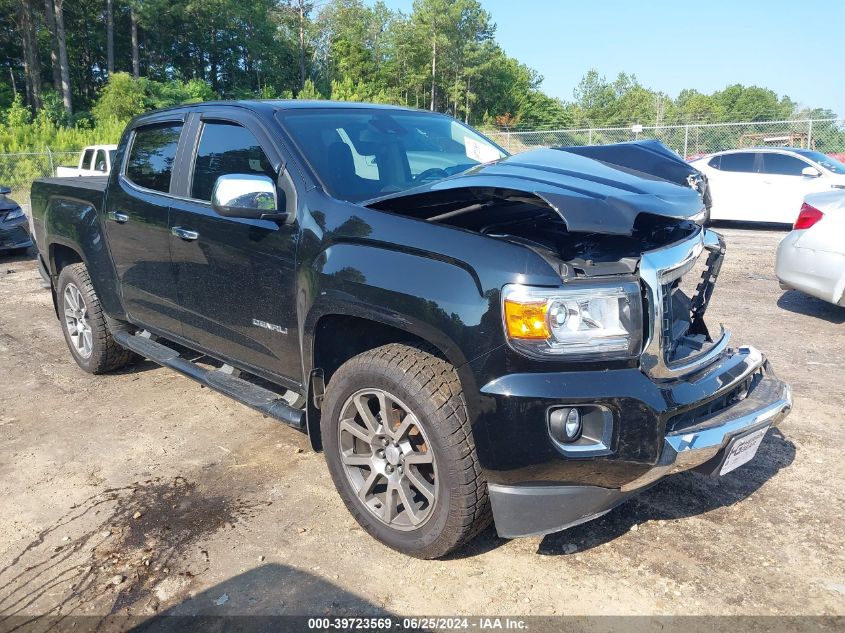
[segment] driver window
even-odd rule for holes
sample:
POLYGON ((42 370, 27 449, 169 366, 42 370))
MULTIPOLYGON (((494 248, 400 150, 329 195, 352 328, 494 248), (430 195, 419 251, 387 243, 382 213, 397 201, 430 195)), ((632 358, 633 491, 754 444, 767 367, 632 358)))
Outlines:
POLYGON ((213 188, 219 176, 231 174, 263 174, 276 181, 277 175, 255 137, 249 130, 233 122, 204 122, 194 165, 191 197, 196 200, 210 201, 213 188))

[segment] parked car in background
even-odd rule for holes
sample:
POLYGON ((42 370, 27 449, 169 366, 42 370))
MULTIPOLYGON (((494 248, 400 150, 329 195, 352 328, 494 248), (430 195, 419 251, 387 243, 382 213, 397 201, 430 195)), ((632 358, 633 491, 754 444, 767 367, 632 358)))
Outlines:
POLYGON ((711 219, 792 224, 805 196, 812 193, 826 191, 836 188, 845 188, 845 164, 817 151, 792 148, 752 148, 719 152, 690 163, 707 176, 712 196, 711 219))
POLYGON ((70 177, 106 175, 110 172, 115 153, 117 149, 117 145, 94 145, 85 147, 80 154, 78 165, 77 167, 58 167, 56 171, 57 177, 70 177))
POLYGON ((795 289, 839 306, 845 306, 845 190, 811 194, 806 197, 792 231, 781 242, 778 248, 776 262, 776 274, 783 289, 795 289))
POLYGON ((7 196, 12 192, 8 186, 0 186, 0 254, 11 251, 24 251, 33 245, 30 235, 28 219, 20 205, 7 196))

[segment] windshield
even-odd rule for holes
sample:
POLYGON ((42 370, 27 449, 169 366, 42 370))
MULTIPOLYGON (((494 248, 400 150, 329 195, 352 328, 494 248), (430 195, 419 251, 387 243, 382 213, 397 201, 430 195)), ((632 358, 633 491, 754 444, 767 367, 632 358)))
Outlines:
POLYGON ((330 195, 339 199, 356 202, 398 192, 462 172, 478 164, 494 161, 507 156, 504 151, 468 127, 447 116, 431 113, 398 110, 325 108, 279 111, 278 117, 316 173, 330 195))
POLYGON ((818 151, 804 150, 796 150, 796 153, 815 162, 827 170, 835 174, 845 174, 845 164, 837 160, 818 151))

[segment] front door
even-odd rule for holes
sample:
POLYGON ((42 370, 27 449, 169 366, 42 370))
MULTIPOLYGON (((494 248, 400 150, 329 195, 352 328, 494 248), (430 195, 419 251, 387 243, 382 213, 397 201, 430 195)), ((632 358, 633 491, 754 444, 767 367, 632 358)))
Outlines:
POLYGON ((762 167, 760 171, 763 177, 766 188, 763 194, 768 214, 773 222, 793 224, 797 218, 805 195, 815 191, 828 190, 829 186, 822 177, 803 175, 803 169, 813 166, 803 160, 791 155, 772 152, 761 153, 762 159, 762 167))
POLYGON ((175 234, 171 236, 171 252, 176 275, 184 336, 204 351, 290 380, 292 388, 300 384, 301 375, 294 292, 294 268, 297 233, 296 226, 269 221, 222 217, 213 211, 210 204, 212 189, 218 177, 225 174, 264 174, 276 181, 277 174, 255 134, 240 124, 221 120, 204 120, 201 124, 188 195, 171 209, 170 225, 175 234))
POLYGON ((112 178, 108 191, 105 223, 108 242, 119 280, 125 310, 134 323, 151 327, 164 333, 181 334, 177 296, 176 280, 171 263, 169 218, 171 175, 182 128, 182 122, 164 122, 138 128, 133 132, 123 172, 112 178))

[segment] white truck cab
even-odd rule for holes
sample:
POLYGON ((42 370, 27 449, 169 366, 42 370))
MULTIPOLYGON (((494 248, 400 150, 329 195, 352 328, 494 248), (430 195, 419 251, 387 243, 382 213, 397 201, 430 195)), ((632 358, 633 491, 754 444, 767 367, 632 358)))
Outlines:
POLYGON ((57 167, 56 176, 61 177, 96 176, 109 175, 114 157, 118 145, 92 145, 84 148, 81 153, 79 158, 78 167, 57 167))

